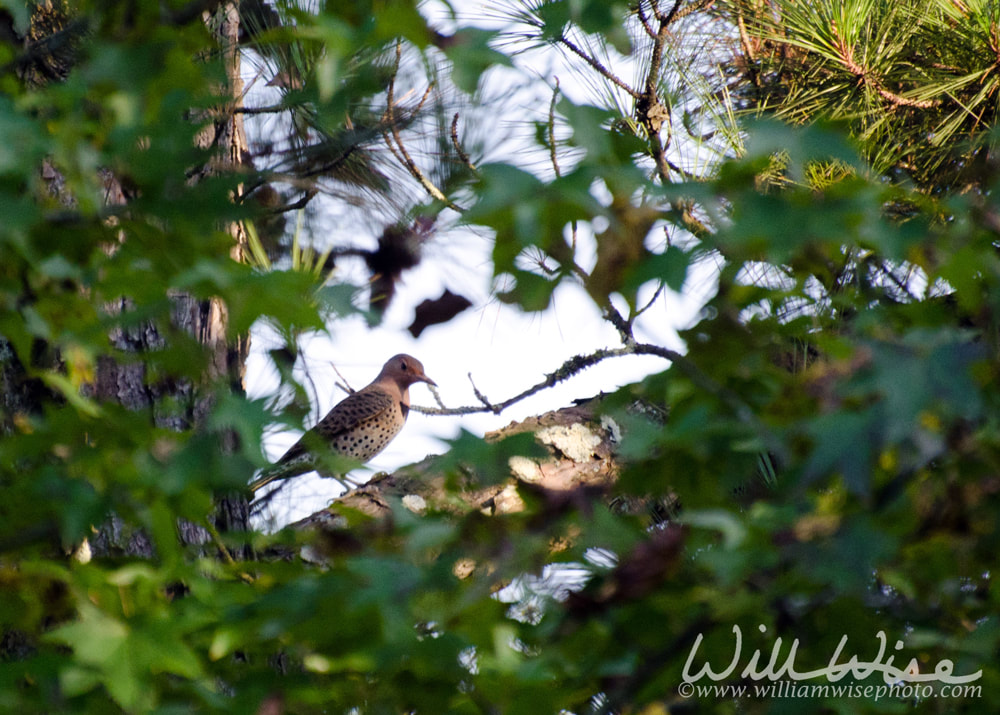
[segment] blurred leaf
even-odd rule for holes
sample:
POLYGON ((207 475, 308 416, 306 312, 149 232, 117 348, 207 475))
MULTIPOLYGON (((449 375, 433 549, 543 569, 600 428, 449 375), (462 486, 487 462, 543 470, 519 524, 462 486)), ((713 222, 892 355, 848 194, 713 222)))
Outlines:
POLYGON ((558 285, 558 277, 551 279, 528 271, 514 270, 512 274, 515 280, 514 285, 507 290, 497 295, 498 299, 505 303, 516 304, 528 311, 541 311, 547 309, 551 302, 553 293, 558 285))
POLYGON ((445 53, 453 63, 451 77, 459 89, 470 94, 475 94, 482 74, 494 66, 512 66, 510 58, 506 55, 491 48, 489 43, 496 38, 496 32, 475 28, 465 28, 448 37, 444 47, 445 53))
POLYGON ((463 311, 472 306, 472 302, 463 296, 454 293, 447 288, 438 299, 426 299, 416 307, 413 321, 407 330, 416 338, 428 327, 448 322, 463 311))
POLYGON ((721 510, 694 510, 684 512, 679 519, 681 523, 701 528, 713 529, 722 533, 725 547, 729 549, 740 546, 746 535, 746 529, 740 521, 734 514, 721 510))
POLYGON ((130 709, 148 709, 155 701, 155 693, 145 686, 152 673, 166 672, 190 678, 200 677, 200 668, 197 657, 191 650, 181 644, 167 622, 148 623, 142 628, 130 627, 127 623, 110 617, 94 607, 81 607, 80 620, 58 628, 47 635, 45 639, 62 643, 72 648, 80 663, 93 669, 91 675, 77 667, 68 668, 63 682, 78 693, 101 682, 122 707, 130 709))
POLYGON ((445 473, 471 478, 481 486, 499 483, 511 478, 513 473, 508 463, 511 457, 544 458, 548 453, 535 439, 533 434, 527 433, 516 434, 495 442, 489 442, 463 429, 458 438, 448 442, 449 449, 442 459, 440 469, 445 473))
POLYGON ((672 290, 679 293, 682 289, 686 280, 690 263, 690 256, 684 251, 674 246, 668 246, 663 253, 651 253, 642 261, 634 266, 628 277, 626 285, 630 290, 634 291, 648 281, 653 280, 663 283, 672 290))
POLYGON ((89 417, 95 418, 100 416, 101 412, 98 405, 80 394, 78 386, 65 376, 53 371, 47 371, 41 374, 42 380, 48 385, 62 394, 68 402, 83 414, 89 417))

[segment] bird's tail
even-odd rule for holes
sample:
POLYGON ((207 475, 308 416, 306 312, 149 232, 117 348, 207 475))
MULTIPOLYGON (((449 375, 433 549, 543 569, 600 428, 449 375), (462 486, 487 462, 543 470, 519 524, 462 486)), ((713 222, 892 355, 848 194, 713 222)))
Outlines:
POLYGON ((279 474, 273 473, 270 474, 264 473, 249 484, 249 488, 252 493, 255 493, 265 486, 269 484, 282 479, 285 478, 279 474))
POLYGON ((312 470, 314 467, 309 459, 299 459, 297 460, 277 463, 265 468, 257 478, 250 482, 249 488, 252 493, 255 493, 265 486, 269 484, 296 476, 312 470))

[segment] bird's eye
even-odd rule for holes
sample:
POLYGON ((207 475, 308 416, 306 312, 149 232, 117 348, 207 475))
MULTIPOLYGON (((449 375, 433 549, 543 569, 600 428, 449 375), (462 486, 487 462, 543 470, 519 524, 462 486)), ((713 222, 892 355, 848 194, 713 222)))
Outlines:
POLYGON ((400 365, 402 370, 404 371, 408 370, 408 364, 405 362, 407 361, 401 361, 401 363, 400 365))

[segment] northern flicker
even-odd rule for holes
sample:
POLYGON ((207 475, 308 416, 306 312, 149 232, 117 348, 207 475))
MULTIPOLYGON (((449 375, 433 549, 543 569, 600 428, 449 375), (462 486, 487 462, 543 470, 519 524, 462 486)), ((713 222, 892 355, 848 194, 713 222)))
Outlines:
POLYGON ((409 410, 409 387, 416 382, 423 382, 436 386, 435 382, 426 376, 422 364, 410 355, 400 354, 389 359, 373 382, 360 390, 351 394, 331 409, 327 415, 303 436, 271 467, 249 485, 254 493, 267 484, 309 472, 317 468, 314 452, 325 449, 363 463, 380 453, 400 431, 405 423, 409 410))

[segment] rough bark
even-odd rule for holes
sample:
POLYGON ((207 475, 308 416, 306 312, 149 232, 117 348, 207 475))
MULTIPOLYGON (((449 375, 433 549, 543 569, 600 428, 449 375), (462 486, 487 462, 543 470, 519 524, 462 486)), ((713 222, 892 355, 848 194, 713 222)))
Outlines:
MULTIPOLYGON (((150 382, 143 361, 122 361, 104 355, 98 361, 95 379, 88 392, 95 400, 115 402, 135 411, 151 409, 157 426, 175 430, 201 429, 212 406, 211 392, 188 380, 177 380, 158 384, 150 382), (168 396, 172 405, 186 405, 184 409, 159 410, 157 406, 168 396)), ((226 95, 221 99, 225 107, 197 138, 200 148, 215 149, 216 160, 190 179, 195 182, 213 173, 230 171, 242 164, 247 147, 242 115, 230 110, 241 103, 243 90, 238 49, 239 15, 236 3, 223 3, 206 21, 215 33, 223 53, 227 76, 226 95)), ((201 382, 206 385, 225 380, 236 393, 244 390, 245 364, 250 342, 246 335, 229 341, 227 307, 218 299, 198 300, 188 295, 172 295, 171 323, 174 327, 187 333, 209 348, 209 364, 201 382)), ((144 534, 129 527, 113 514, 90 542, 93 556, 119 555, 153 557, 153 544, 144 534)), ((110 337, 113 346, 122 352, 145 353, 161 349, 166 340, 154 324, 115 331, 110 337)), ((246 531, 249 527, 249 506, 243 494, 222 496, 211 519, 219 531, 246 531)), ((211 540, 208 532, 200 525, 181 521, 178 526, 179 539, 186 545, 205 545, 211 540)), ((109 171, 103 171, 105 201, 110 205, 124 205, 129 199, 119 180, 109 171)), ((235 222, 226 227, 233 237, 232 257, 238 261, 243 257, 247 237, 241 224, 235 222)), ((50 167, 45 176, 51 191, 59 195, 63 178, 50 167)), ((219 435, 221 449, 232 452, 237 447, 235 434, 226 432, 219 435)), ((104 308, 112 313, 127 311, 130 306, 127 296, 104 308)), ((3 391, 5 401, 31 397, 23 388, 20 392, 3 391)), ((4 364, 2 388, 6 388, 12 368, 4 364)))

